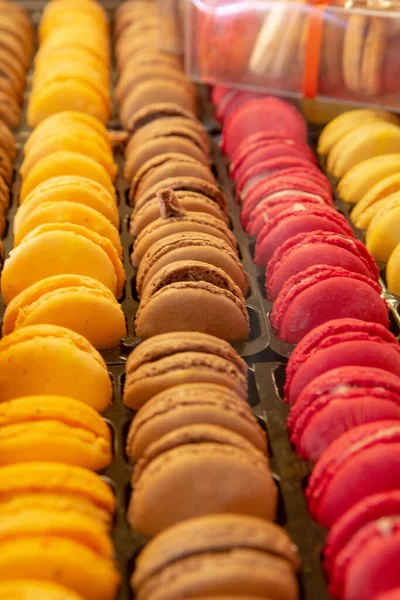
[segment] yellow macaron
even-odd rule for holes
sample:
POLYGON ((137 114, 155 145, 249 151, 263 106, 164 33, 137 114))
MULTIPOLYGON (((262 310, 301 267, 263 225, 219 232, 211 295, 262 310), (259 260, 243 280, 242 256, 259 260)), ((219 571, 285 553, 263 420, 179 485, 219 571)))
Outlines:
POLYGON ((86 21, 92 23, 94 27, 99 28, 107 34, 109 27, 107 15, 100 3, 96 2, 82 2, 79 0, 58 0, 48 2, 44 8, 38 32, 41 43, 53 29, 61 25, 64 26, 67 22, 86 21))
POLYGON ((87 468, 95 471, 99 471, 109 466, 112 459, 111 433, 106 423, 94 409, 80 401, 63 396, 41 395, 24 397, 0 403, 0 466, 22 462, 45 461, 50 455, 53 461, 87 468))
POLYGON ((400 191, 400 173, 396 173, 384 178, 373 186, 357 204, 351 212, 351 219, 355 226, 361 229, 367 229, 377 209, 377 205, 388 196, 400 191))
POLYGON ((125 274, 122 263, 117 251, 110 240, 97 234, 85 227, 68 223, 48 223, 39 226, 28 234, 18 246, 11 251, 4 264, 1 281, 1 293, 5 304, 9 303, 14 297, 33 284, 43 279, 56 275, 71 274, 88 276, 100 282, 112 291, 117 298, 121 296, 125 282, 125 274))
POLYGON ((104 167, 110 176, 111 180, 114 181, 117 174, 117 167, 114 162, 111 150, 103 147, 104 142, 98 133, 87 127, 79 125, 80 126, 68 128, 45 134, 30 147, 20 168, 21 177, 25 179, 32 168, 42 159, 57 152, 74 152, 88 156, 104 167))
POLYGON ((0 600, 84 600, 82 596, 78 596, 75 592, 57 584, 45 581, 14 579, 16 580, 7 580, 0 583, 0 600))
POLYGON ((393 294, 400 296, 400 242, 395 248, 389 258, 386 269, 386 278, 388 290, 393 294))
POLYGON ((39 509, 31 510, 26 509, 13 516, 0 514, 0 581, 18 578, 37 579, 61 584, 89 600, 114 600, 119 586, 119 575, 113 557, 113 546, 106 532, 94 521, 78 512, 66 514, 60 511, 39 509))
POLYGON ((0 403, 20 397, 40 394, 63 395, 79 400, 100 412, 108 408, 112 401, 112 387, 107 367, 100 353, 82 336, 68 329, 52 325, 36 325, 21 328, 0 339, 0 403))
POLYGON ((20 293, 8 304, 3 318, 2 335, 8 335, 17 329, 31 325, 46 324, 61 326, 76 332, 84 337, 97 349, 107 349, 119 346, 122 337, 126 335, 125 319, 121 306, 116 300, 112 292, 101 283, 92 278, 76 275, 66 274, 55 276, 40 280, 20 293))
POLYGON ((394 154, 384 154, 367 159, 357 164, 350 169, 339 182, 337 188, 339 194, 343 201, 350 204, 357 204, 367 193, 371 188, 385 178, 391 175, 396 174, 400 171, 400 153, 394 154))
POLYGON ((112 197, 115 197, 115 190, 109 174, 106 169, 92 158, 75 152, 59 151, 45 157, 40 160, 30 171, 28 175, 22 184, 20 195, 20 202, 22 203, 28 194, 36 187, 42 183, 54 177, 61 176, 78 176, 85 177, 98 183, 104 187, 112 197))
POLYGON ((368 250, 377 261, 387 262, 393 251, 400 242, 400 193, 397 192, 378 202, 376 206, 376 211, 368 227, 366 238, 366 245, 368 250))

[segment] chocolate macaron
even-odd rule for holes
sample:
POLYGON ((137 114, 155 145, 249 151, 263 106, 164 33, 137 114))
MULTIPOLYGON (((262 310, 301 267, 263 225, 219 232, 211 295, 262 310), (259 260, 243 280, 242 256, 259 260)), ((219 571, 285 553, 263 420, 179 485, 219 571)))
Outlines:
POLYGON ((145 339, 160 333, 166 333, 174 331, 197 331, 210 334, 233 343, 247 341, 250 332, 249 319, 243 294, 231 278, 221 269, 210 264, 193 260, 181 260, 167 265, 158 270, 148 282, 142 294, 135 321, 136 335, 145 339))
POLYGON ((204 424, 217 425, 241 435, 262 452, 267 453, 266 434, 258 423, 251 410, 250 405, 232 390, 224 386, 212 383, 187 383, 164 390, 155 396, 140 409, 131 423, 127 439, 126 452, 131 462, 138 460, 150 445, 164 435, 182 426, 193 424, 204 424))
POLYGON ((123 396, 123 402, 127 407, 137 410, 159 393, 172 387, 186 383, 209 383, 221 385, 231 390, 245 400, 247 399, 247 365, 229 343, 212 336, 196 332, 175 332, 167 334, 158 335, 141 343, 129 356, 126 365, 126 377, 123 396))
POLYGON ((285 531, 275 524, 254 517, 230 514, 218 514, 188 520, 172 527, 154 538, 139 555, 132 584, 138 600, 173 600, 178 597, 233 599, 242 600, 246 598, 292 600, 299 598, 295 572, 299 567, 297 549, 285 531))
POLYGON ((140 460, 136 463, 132 479, 133 492, 129 506, 127 517, 132 528, 148 536, 152 536, 177 523, 188 519, 214 513, 228 512, 255 516, 274 521, 277 502, 277 489, 273 480, 266 456, 240 435, 216 425, 202 424, 192 424, 177 429, 165 435, 149 446, 140 460))

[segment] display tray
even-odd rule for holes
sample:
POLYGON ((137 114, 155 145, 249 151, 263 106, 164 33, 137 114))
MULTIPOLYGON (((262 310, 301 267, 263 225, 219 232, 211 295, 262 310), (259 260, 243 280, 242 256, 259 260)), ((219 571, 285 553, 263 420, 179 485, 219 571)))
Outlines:
MULTIPOLYGON (((272 470, 279 489, 278 523, 288 531, 299 548, 302 564, 299 580, 302 600, 328 600, 329 596, 321 564, 320 554, 324 540, 325 531, 310 519, 304 496, 304 491, 311 465, 298 459, 289 442, 286 426, 288 407, 282 400, 285 365, 293 347, 276 339, 267 317, 272 305, 265 299, 263 273, 251 260, 255 241, 243 232, 240 220, 240 206, 236 203, 234 185, 229 179, 228 164, 219 149, 219 126, 214 117, 206 86, 198 86, 200 118, 211 139, 213 168, 216 179, 227 197, 232 231, 237 239, 240 256, 250 280, 250 291, 246 300, 251 322, 251 334, 249 342, 236 347, 248 364, 249 402, 256 417, 267 432, 272 470)), ((120 236, 124 251, 124 264, 127 280, 121 304, 127 323, 128 334, 120 348, 103 352, 113 383, 114 394, 113 405, 104 415, 113 433, 114 445, 114 458, 110 467, 101 474, 116 492, 117 508, 112 534, 122 581, 118 600, 133 600, 129 584, 136 556, 147 539, 130 529, 125 518, 131 492, 130 481, 132 470, 125 453, 125 440, 134 413, 123 406, 122 397, 126 357, 140 341, 134 334, 134 318, 138 304, 135 288, 135 270, 129 261, 133 240, 128 231, 129 216, 132 210, 127 201, 129 186, 122 176, 123 154, 118 148, 114 157, 120 169, 116 184, 121 222, 120 236)), ((24 120, 16 134, 19 151, 15 164, 15 174, 11 189, 11 204, 8 212, 6 234, 3 240, 6 255, 13 246, 12 223, 17 208, 21 181, 17 171, 22 161, 23 146, 30 133, 24 120)), ((30 13, 35 24, 39 23, 41 11, 45 3, 37 0, 26 0, 22 3, 30 13)), ((397 301, 388 294, 393 316, 393 330, 398 336, 400 323, 397 301)), ((111 15, 119 2, 110 0, 102 3, 111 15)), ((116 117, 108 124, 111 131, 120 130, 116 117)), ((0 302, 0 320, 4 312, 4 305, 0 302)), ((112 78, 114 82, 117 76, 114 71, 112 78)), ((344 211, 344 207, 338 202, 338 207, 344 211)))

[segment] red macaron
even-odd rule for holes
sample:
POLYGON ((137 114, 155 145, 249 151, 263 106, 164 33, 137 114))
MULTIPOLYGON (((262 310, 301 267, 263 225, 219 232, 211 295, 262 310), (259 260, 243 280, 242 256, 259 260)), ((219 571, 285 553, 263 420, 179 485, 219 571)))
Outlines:
POLYGON ((226 94, 223 99, 218 105, 216 112, 216 117, 219 122, 224 123, 228 117, 232 114, 241 106, 250 100, 266 97, 262 94, 248 91, 231 90, 232 94, 226 94))
POLYGON ((233 179, 236 180, 248 169, 260 162, 270 159, 286 160, 291 156, 301 159, 305 164, 309 163, 316 164, 316 158, 310 147, 305 142, 289 138, 284 135, 266 131, 249 136, 236 150, 230 166, 230 172, 233 179), (278 154, 276 150, 280 150, 278 154))
POLYGON ((374 600, 400 600, 400 586, 379 594, 374 600))
MULTIPOLYGON (((299 180, 306 181, 305 189, 300 191, 307 191, 309 180, 322 186, 326 193, 322 196, 328 198, 328 203, 332 204, 332 190, 329 182, 316 165, 301 158, 286 157, 282 157, 281 163, 288 165, 277 173, 271 170, 271 162, 277 160, 273 158, 268 158, 264 161, 261 161, 250 167, 238 178, 236 188, 241 197, 244 204, 254 188, 265 182, 271 183, 271 179, 276 182, 284 178, 286 185, 291 184, 295 187, 289 189, 299 190, 299 180)), ((267 188, 266 193, 266 197, 272 192, 267 188)))
POLYGON ((263 131, 272 131, 284 134, 289 138, 302 141, 307 141, 307 126, 302 116, 295 107, 274 97, 263 97, 265 98, 251 100, 242 105, 226 119, 222 135, 222 148, 226 155, 232 157, 235 150, 243 141, 251 135, 263 131))
POLYGON ((267 176, 263 176, 260 181, 256 182, 250 190, 243 202, 241 214, 241 219, 244 227, 247 228, 249 222, 256 213, 257 210, 262 211, 264 203, 270 200, 278 199, 281 200, 295 197, 300 200, 304 198, 313 198, 320 201, 323 206, 326 205, 333 207, 332 193, 330 187, 327 187, 325 179, 315 167, 309 165, 308 169, 303 171, 303 173, 289 174, 284 170, 267 176))
MULTIPOLYGON (((291 409, 288 420, 288 427, 291 441, 300 457, 315 462, 337 438, 356 426, 376 421, 391 420, 400 420, 400 378, 381 368, 346 366, 337 368, 320 375, 306 386, 291 409)), ((363 352, 361 344, 358 352, 363 352)))
POLYGON ((337 558, 328 590, 336 600, 376 600, 379 595, 400 588, 400 580, 399 558, 400 554, 400 515, 391 515, 368 523, 356 533, 337 558))
POLYGON ((400 515, 400 489, 368 496, 355 505, 340 518, 333 526, 329 532, 324 550, 324 567, 329 577, 333 569, 336 559, 340 553, 357 532, 367 524, 381 518, 396 515, 400 515))
POLYGON ((246 227, 246 232, 250 235, 257 236, 268 222, 282 212, 290 210, 294 211, 301 210, 310 210, 314 208, 319 208, 326 205, 321 198, 307 198, 298 193, 297 195, 272 198, 266 200, 253 211, 246 227))
POLYGON ((329 320, 340 318, 352 318, 379 323, 387 327, 389 326, 388 313, 388 307, 385 300, 380 296, 381 288, 375 281, 362 275, 348 271, 339 267, 316 265, 305 270, 288 279, 278 296, 271 312, 271 323, 279 339, 292 344, 296 344, 308 333, 316 327, 329 320))
POLYGON ((300 202, 291 209, 283 211, 266 223, 257 238, 254 261, 258 265, 266 267, 269 261, 273 256, 277 249, 290 238, 300 234, 305 234, 314 231, 323 231, 337 233, 353 238, 354 235, 345 218, 335 210, 327 206, 315 207, 310 207, 302 206, 300 202))
POLYGON ((358 502, 374 494, 395 490, 399 488, 400 458, 400 421, 379 421, 362 425, 352 429, 335 440, 323 454, 317 463, 310 477, 306 493, 310 514, 317 522, 326 527, 330 527, 358 502))
POLYGON ((267 297, 271 300, 275 300, 286 281, 295 274, 317 264, 323 264, 337 266, 366 276, 378 281, 379 275, 379 270, 374 260, 361 241, 336 233, 321 231, 315 231, 304 235, 303 233, 290 238, 277 249, 268 264, 266 275, 266 289, 267 297))
POLYGON ((286 380, 284 389, 285 401, 293 405, 301 393, 310 382, 324 373, 338 367, 352 365, 382 368, 400 377, 400 347, 395 336, 385 327, 376 323, 350 318, 342 318, 334 320, 330 320, 315 328, 301 340, 294 350, 288 362, 286 369, 286 380))

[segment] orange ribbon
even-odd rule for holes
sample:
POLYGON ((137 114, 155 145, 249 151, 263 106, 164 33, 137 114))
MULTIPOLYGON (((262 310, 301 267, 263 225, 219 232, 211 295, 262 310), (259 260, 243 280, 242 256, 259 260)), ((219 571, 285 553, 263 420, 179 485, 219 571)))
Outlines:
POLYGON ((321 3, 317 4, 313 4, 310 9, 307 37, 305 49, 305 53, 303 75, 303 82, 302 89, 304 97, 313 99, 317 96, 318 90, 318 81, 323 32, 324 18, 325 14, 326 3, 321 3))

